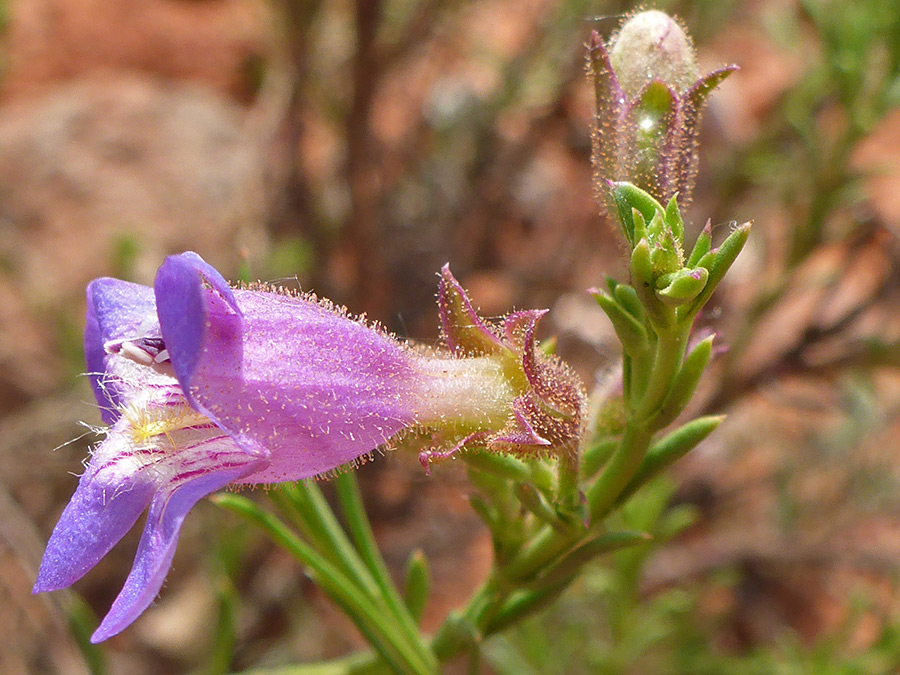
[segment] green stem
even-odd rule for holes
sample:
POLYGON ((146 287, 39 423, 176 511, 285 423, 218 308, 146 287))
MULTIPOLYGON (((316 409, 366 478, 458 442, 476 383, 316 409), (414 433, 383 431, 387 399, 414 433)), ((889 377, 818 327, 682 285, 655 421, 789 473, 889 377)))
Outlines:
POLYGON ((437 670, 429 664, 422 661, 421 657, 408 643, 393 621, 386 620, 384 611, 369 599, 353 578, 348 576, 303 541, 275 516, 262 510, 249 499, 234 494, 221 494, 214 497, 215 503, 225 507, 244 517, 258 526, 278 544, 308 568, 308 574, 353 621, 367 640, 396 672, 411 675, 433 675, 437 670))
POLYGON ((432 653, 424 643, 415 621, 409 612, 390 576, 389 572, 377 545, 361 496, 355 474, 351 472, 346 472, 334 478, 334 483, 348 529, 363 562, 368 569, 381 592, 381 596, 396 619, 401 629, 423 659, 433 669, 437 669, 437 664, 432 653))
POLYGON ((656 346, 652 369, 645 389, 634 413, 634 423, 644 425, 656 414, 663 405, 682 364, 690 331, 688 327, 679 326, 674 329, 659 336, 656 346))
POLYGON ((603 471, 587 492, 587 499, 591 522, 598 523, 616 502, 618 496, 625 488, 636 473, 646 455, 653 433, 632 424, 628 424, 624 431, 618 448, 603 471))
POLYGON ((564 515, 571 515, 577 513, 579 498, 579 454, 576 450, 572 452, 564 452, 558 459, 558 508, 564 515))

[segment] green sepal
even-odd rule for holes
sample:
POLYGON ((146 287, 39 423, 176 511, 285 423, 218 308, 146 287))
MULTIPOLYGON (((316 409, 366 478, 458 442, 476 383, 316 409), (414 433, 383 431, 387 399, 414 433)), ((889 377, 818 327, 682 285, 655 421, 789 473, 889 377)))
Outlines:
POLYGON ((698 236, 696 240, 693 248, 689 256, 686 266, 693 268, 697 267, 700 259, 710 251, 712 239, 711 221, 708 220, 704 228, 698 236))
MULTIPOLYGON (((708 271, 701 267, 696 269, 683 268, 666 279, 666 285, 656 291, 657 297, 666 304, 672 306, 678 306, 690 301, 697 297, 706 285, 708 280, 708 271)), ((659 287, 660 280, 656 280, 659 287)))
MULTIPOLYGON (((666 83, 658 79, 654 79, 644 85, 638 95, 639 105, 632 109, 638 112, 638 116, 652 116, 656 122, 664 121, 665 117, 670 115, 675 103, 675 97, 672 90, 666 83)), ((665 134, 666 128, 661 128, 655 134, 652 129, 648 131, 640 130, 648 140, 657 136, 661 141, 665 134)))
POLYGON ((709 266, 709 279, 703 291, 687 309, 686 314, 693 314, 700 310, 709 298, 746 243, 751 227, 751 223, 747 222, 735 228, 718 249, 712 262, 709 266))
POLYGON ((410 555, 406 564, 404 579, 404 592, 403 597, 405 605, 416 624, 420 624, 429 595, 431 582, 429 565, 426 555, 419 549, 414 549, 410 555))
POLYGON ((616 504, 620 504, 644 484, 695 447, 717 428, 725 416, 705 416, 690 421, 664 437, 659 441, 651 446, 635 474, 616 499, 616 504))
POLYGON ((644 326, 632 315, 607 294, 599 292, 593 295, 598 304, 610 320, 618 338, 627 353, 636 353, 648 347, 648 337, 644 326))
POLYGON ((626 238, 632 247, 639 239, 634 236, 635 228, 631 209, 637 209, 642 215, 645 222, 650 221, 657 212, 665 212, 661 204, 648 193, 632 184, 625 182, 610 182, 611 191, 626 238))
POLYGON ((711 357, 713 344, 715 336, 711 335, 695 346, 685 358, 681 368, 673 384, 672 388, 655 421, 659 428, 669 425, 681 414, 691 399, 711 357))
POLYGON ((719 68, 702 77, 697 83, 693 85, 688 93, 688 98, 692 111, 699 111, 705 103, 706 99, 715 88, 730 75, 739 69, 737 65, 728 65, 719 68))
POLYGON ((678 205, 676 192, 669 201, 665 209, 665 222, 673 233, 677 241, 683 246, 685 232, 683 220, 678 205))

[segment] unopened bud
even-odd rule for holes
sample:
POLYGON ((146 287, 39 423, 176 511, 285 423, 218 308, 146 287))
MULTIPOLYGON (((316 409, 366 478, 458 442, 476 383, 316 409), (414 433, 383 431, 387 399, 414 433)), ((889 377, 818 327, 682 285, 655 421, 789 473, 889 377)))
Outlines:
POLYGON ((626 21, 611 41, 609 52, 611 64, 623 91, 629 97, 634 97, 651 80, 660 80, 677 92, 683 92, 697 81, 699 73, 694 50, 691 40, 678 22, 663 12, 656 10, 650 10, 636 14, 626 21))
MULTIPOLYGON (((677 195, 677 202, 683 207, 690 199, 698 163, 697 142, 701 111, 709 93, 737 67, 727 66, 700 77, 692 41, 677 21, 657 9, 636 14, 627 20, 606 46, 596 32, 588 42, 587 68, 596 96, 592 159, 596 197, 614 217, 620 215, 610 190, 614 183, 629 182, 644 190, 664 204, 677 195)), ((634 245, 637 239, 629 237, 629 243, 634 245)))

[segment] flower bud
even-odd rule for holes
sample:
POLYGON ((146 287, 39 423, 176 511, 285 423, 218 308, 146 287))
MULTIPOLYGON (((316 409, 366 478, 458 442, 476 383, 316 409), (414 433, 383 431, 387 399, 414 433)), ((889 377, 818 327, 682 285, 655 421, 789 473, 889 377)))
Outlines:
POLYGON ((626 96, 635 97, 649 81, 659 80, 678 92, 683 92, 697 80, 699 71, 691 40, 677 21, 663 12, 656 10, 650 10, 636 14, 626 21, 610 42, 609 53, 611 65, 626 96))
POLYGON ((701 110, 710 92, 737 67, 727 65, 700 78, 691 40, 677 22, 663 12, 653 10, 635 14, 626 21, 607 47, 595 31, 588 44, 587 70, 595 89, 596 104, 592 138, 595 194, 599 202, 605 204, 612 216, 616 218, 617 210, 610 191, 610 182, 631 182, 665 204, 676 196, 682 207, 690 200, 697 168, 697 142, 701 110))

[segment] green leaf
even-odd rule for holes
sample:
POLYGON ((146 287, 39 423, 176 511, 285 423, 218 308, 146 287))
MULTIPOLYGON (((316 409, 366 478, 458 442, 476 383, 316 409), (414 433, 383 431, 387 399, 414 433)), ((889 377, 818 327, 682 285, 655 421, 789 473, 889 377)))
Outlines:
POLYGON ((601 555, 649 541, 652 537, 644 532, 624 531, 603 533, 588 540, 565 555, 534 580, 528 587, 533 588, 538 588, 555 585, 563 580, 579 573, 584 565, 601 555))
POLYGON ((665 210, 665 221, 679 243, 683 245, 685 233, 684 225, 677 200, 678 195, 674 194, 668 203, 665 210))
POLYGON ((647 333, 642 324, 611 297, 602 292, 594 295, 598 304, 610 320, 621 344, 626 353, 633 354, 646 349, 648 345, 648 338, 647 333))
POLYGON ((642 321, 644 317, 644 311, 640 301, 633 287, 627 284, 618 284, 612 292, 614 299, 627 311, 638 320, 642 321))
POLYGON ((711 357, 713 344, 715 335, 711 335, 697 344, 691 352, 687 355, 675 380, 673 386, 654 423, 660 428, 672 423, 681 413, 692 398, 701 377, 711 357))
POLYGON ((380 597, 376 597, 376 601, 383 603, 396 620, 398 626, 411 648, 416 650, 425 662, 433 664, 433 656, 425 644, 418 629, 418 620, 410 614, 393 581, 376 542, 365 508, 355 472, 346 472, 335 477, 333 482, 349 533, 363 563, 380 591, 380 597))
POLYGON ((709 267, 709 280, 703 291, 690 306, 686 308, 685 316, 693 316, 702 308, 737 257, 748 239, 751 227, 751 222, 747 222, 735 228, 718 249, 709 267))
POLYGON ((574 580, 576 576, 572 576, 554 585, 535 590, 521 590, 513 592, 506 600, 490 621, 484 631, 484 636, 486 637, 516 623, 527 616, 534 613, 553 602, 574 580))
POLYGON ((632 221, 634 225, 634 230, 633 235, 636 242, 648 236, 648 223, 639 210, 632 208, 632 221))
POLYGON ((711 247, 712 235, 711 222, 709 219, 704 228, 698 236, 687 262, 685 266, 693 268, 697 267, 701 258, 709 252, 711 247))
POLYGON ((671 276, 664 287, 656 291, 657 297, 666 304, 672 306, 678 306, 686 303, 697 297, 707 284, 708 278, 708 271, 704 268, 700 267, 696 269, 683 268, 671 276))
POLYGON ((421 623, 424 610, 429 595, 431 582, 429 565, 425 554, 419 549, 415 549, 408 558, 406 566, 404 584, 404 600, 409 613, 417 624, 421 623))
POLYGON ((692 420, 666 436, 651 446, 635 474, 616 499, 616 503, 620 505, 624 501, 640 487, 695 447, 717 428, 725 416, 706 416, 692 420))
POLYGON ((610 457, 615 450, 619 443, 619 439, 615 437, 606 437, 592 444, 582 455, 581 471, 584 478, 589 478, 596 474, 604 464, 610 457))
POLYGON ((631 280, 634 288, 650 320, 656 329, 668 326, 672 320, 671 310, 663 306, 655 295, 653 272, 649 243, 646 238, 639 241, 635 246, 632 252, 631 263, 631 280))
POLYGON ((356 583, 354 578, 347 575, 303 541, 278 518, 262 509, 246 497, 221 492, 210 499, 215 503, 244 517, 258 526, 278 544, 306 567, 309 575, 356 625, 367 640, 396 672, 412 675, 424 675, 436 672, 432 654, 425 658, 405 639, 396 623, 385 613, 384 608, 374 603, 356 583))

